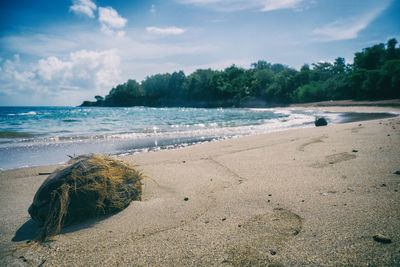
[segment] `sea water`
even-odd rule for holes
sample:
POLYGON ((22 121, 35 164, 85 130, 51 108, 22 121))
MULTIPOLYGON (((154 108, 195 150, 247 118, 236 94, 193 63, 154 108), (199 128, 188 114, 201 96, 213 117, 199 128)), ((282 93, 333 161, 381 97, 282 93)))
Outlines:
POLYGON ((102 153, 110 155, 123 155, 178 148, 205 142, 295 128, 312 126, 316 116, 325 116, 330 124, 343 122, 345 114, 323 112, 310 109, 299 110, 289 109, 216 108, 212 109, 198 108, 159 108, 141 107, 119 108, 81 107, 0 107, 0 170, 31 166, 55 164, 67 161, 69 157, 87 153, 102 153))

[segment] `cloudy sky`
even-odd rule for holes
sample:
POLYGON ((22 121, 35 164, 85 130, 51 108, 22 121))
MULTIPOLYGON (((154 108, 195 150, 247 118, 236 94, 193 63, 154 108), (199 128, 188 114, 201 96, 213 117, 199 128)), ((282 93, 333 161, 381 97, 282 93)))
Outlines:
POLYGON ((345 57, 350 64, 355 52, 374 44, 385 42, 390 38, 400 39, 400 0, 394 0, 153 0, 34 0, 2 0, 0 4, 0 105, 77 105, 86 99, 93 99, 93 95, 106 95, 112 87, 129 79, 143 80, 147 75, 184 70, 187 75, 199 68, 222 69, 232 64, 248 68, 252 62, 262 59, 274 63, 281 63, 298 69, 305 63, 332 61, 338 56, 345 57))

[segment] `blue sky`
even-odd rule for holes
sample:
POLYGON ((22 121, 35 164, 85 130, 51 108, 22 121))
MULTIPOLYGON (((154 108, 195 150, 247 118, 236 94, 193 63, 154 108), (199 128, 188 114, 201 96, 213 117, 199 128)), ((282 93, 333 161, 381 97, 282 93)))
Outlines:
POLYGON ((143 80, 147 75, 184 70, 187 75, 199 68, 223 69, 233 64, 248 68, 252 62, 262 59, 272 63, 281 63, 298 69, 305 63, 332 61, 339 56, 351 63, 355 52, 378 43, 386 43, 388 39, 395 38, 400 41, 400 0, 394 0, 166 0, 162 1, 96 0, 2 0, 0 6, 0 105, 77 105, 95 95, 106 95, 112 87, 129 79, 143 80))

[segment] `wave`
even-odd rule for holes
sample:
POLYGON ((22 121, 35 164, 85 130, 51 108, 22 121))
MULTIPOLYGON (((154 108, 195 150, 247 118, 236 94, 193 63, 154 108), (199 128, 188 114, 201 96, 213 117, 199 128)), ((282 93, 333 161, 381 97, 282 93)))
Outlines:
POLYGON ((26 138, 18 140, 21 146, 28 145, 35 145, 57 143, 66 143, 77 142, 96 141, 107 140, 105 141, 120 140, 161 139, 177 139, 193 137, 195 139, 202 140, 206 138, 228 138, 236 136, 242 136, 260 134, 292 128, 305 127, 312 124, 314 120, 313 116, 302 114, 291 114, 290 116, 266 120, 262 120, 256 123, 254 121, 250 124, 245 123, 225 122, 199 123, 162 126, 158 126, 146 127, 141 129, 137 129, 133 132, 116 132, 112 133, 110 129, 102 129, 102 131, 97 131, 92 134, 74 135, 56 135, 45 137, 34 136, 30 134, 14 133, 16 137, 26 138))
POLYGON ((61 121, 66 122, 79 122, 82 120, 74 119, 64 119, 61 121))
POLYGON ((25 138, 34 137, 34 134, 24 132, 6 131, 0 131, 0 138, 5 138, 9 139, 18 138, 25 138))

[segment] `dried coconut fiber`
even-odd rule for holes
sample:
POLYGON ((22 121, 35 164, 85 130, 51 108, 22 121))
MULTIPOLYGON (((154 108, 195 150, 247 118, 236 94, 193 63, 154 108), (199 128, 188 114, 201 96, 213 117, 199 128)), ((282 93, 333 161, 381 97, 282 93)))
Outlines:
POLYGON ((40 233, 36 240, 43 241, 59 233, 62 228, 76 222, 121 211, 129 205, 131 201, 137 200, 141 200, 142 186, 141 181, 143 177, 141 173, 122 162, 107 156, 90 154, 77 157, 72 159, 68 162, 66 167, 54 171, 43 183, 36 193, 33 202, 28 211, 32 218, 42 224, 40 233))

